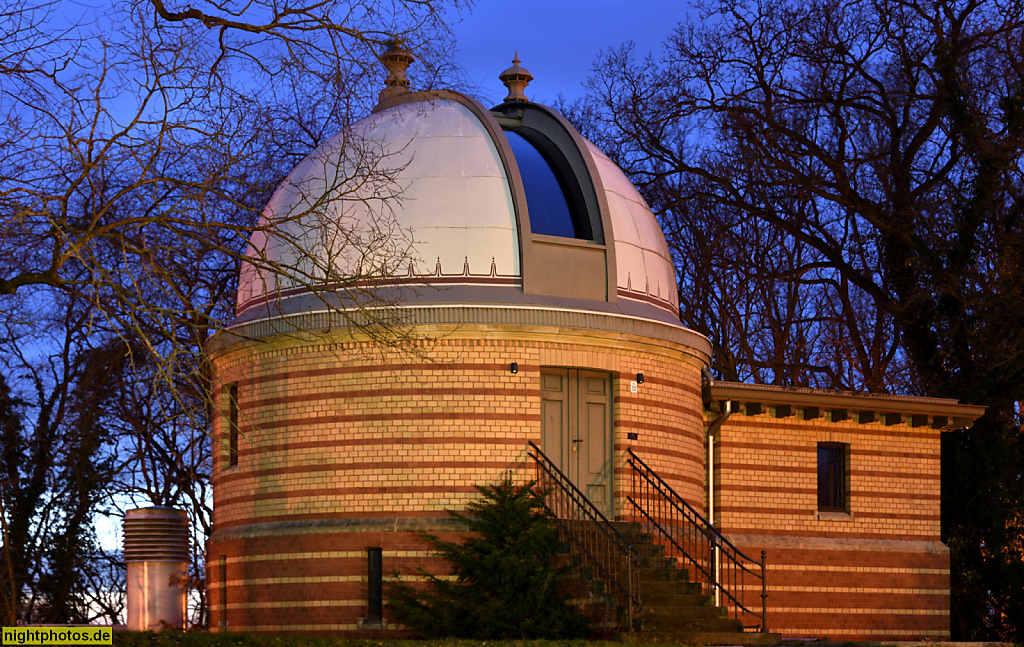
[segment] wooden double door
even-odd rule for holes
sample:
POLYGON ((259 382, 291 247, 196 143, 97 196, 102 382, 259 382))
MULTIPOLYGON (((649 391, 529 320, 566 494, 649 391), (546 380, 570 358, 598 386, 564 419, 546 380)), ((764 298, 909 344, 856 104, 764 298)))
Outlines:
POLYGON ((544 368, 541 372, 542 427, 542 450, 590 500, 597 508, 610 518, 612 501, 611 400, 611 376, 606 373, 576 369, 544 368))

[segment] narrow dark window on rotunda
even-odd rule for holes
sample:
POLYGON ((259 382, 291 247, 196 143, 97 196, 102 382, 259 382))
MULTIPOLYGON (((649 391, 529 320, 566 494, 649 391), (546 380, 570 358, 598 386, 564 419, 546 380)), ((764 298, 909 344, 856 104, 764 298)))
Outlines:
POLYGON ((228 386, 229 399, 228 434, 228 467, 238 465, 239 422, 238 389, 238 385, 234 383, 228 386))
POLYGON ((219 592, 219 619, 218 626, 220 631, 226 631, 228 627, 227 618, 227 576, 226 555, 220 555, 218 564, 219 592))
POLYGON ((382 620, 383 598, 382 576, 383 572, 382 557, 382 547, 369 547, 367 549, 368 575, 367 601, 368 605, 366 623, 371 624, 380 624, 382 620))

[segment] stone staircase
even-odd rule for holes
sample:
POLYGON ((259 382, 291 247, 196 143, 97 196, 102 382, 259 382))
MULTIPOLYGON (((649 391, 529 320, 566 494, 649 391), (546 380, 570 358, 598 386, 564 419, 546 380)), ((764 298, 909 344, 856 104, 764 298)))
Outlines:
MULTIPOLYGON (((694 645, 776 645, 782 642, 780 634, 745 631, 740 620, 728 617, 726 608, 713 606, 713 598, 702 591, 702 585, 691 581, 687 570, 678 567, 674 559, 664 556, 664 547, 654 542, 650 534, 642 532, 637 524, 617 523, 618 528, 640 552, 640 566, 637 584, 643 608, 638 618, 634 618, 635 631, 616 635, 619 641, 630 643, 684 643, 694 645)), ((594 581, 589 585, 594 592, 590 599, 594 602, 612 597, 604 595, 605 583, 594 581)), ((593 621, 596 607, 591 606, 588 612, 593 621)), ((625 621, 618 609, 620 627, 625 621)), ((581 573, 586 577, 586 569, 580 569, 581 573)), ((597 634, 604 627, 596 626, 597 634)))
MULTIPOLYGON (((616 635, 622 642, 665 642, 716 645, 772 645, 781 643, 781 635, 744 630, 740 619, 730 619, 726 608, 715 607, 700 583, 691 582, 688 571, 679 567, 674 557, 666 556, 664 548, 635 523, 611 522, 534 443, 529 442, 526 456, 536 467, 535 486, 545 494, 545 506, 554 519, 566 551, 564 557, 575 573, 563 591, 590 619, 594 637, 616 635), (631 577, 630 568, 638 565, 639 571, 631 577), (634 602, 643 608, 637 616, 634 602)), ((670 519, 681 522, 683 533, 695 532, 705 539, 704 548, 710 550, 707 522, 631 451, 627 450, 635 489, 639 478, 642 492, 633 491, 627 500, 642 516, 648 516, 641 504, 655 495, 660 505, 674 514, 670 519)), ((764 553, 758 569, 763 571, 764 553)))

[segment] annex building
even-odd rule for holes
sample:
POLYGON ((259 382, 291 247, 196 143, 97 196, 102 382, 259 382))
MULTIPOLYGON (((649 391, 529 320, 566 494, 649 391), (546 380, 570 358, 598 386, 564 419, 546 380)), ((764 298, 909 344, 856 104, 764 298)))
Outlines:
POLYGON ((658 221, 622 171, 555 111, 524 98, 530 74, 516 62, 501 75, 510 96, 491 110, 456 91, 411 91, 403 74, 412 57, 394 47, 382 56, 391 73, 374 112, 327 143, 298 166, 272 198, 241 273, 235 323, 210 343, 214 369, 214 517, 206 561, 212 630, 339 633, 356 637, 394 635, 399 631, 380 608, 380 580, 395 570, 414 582, 417 568, 442 570, 416 532, 457 536, 445 510, 463 508, 479 484, 495 481, 534 445, 608 519, 640 520, 628 455, 636 458, 747 556, 766 554, 768 628, 787 637, 874 640, 949 639, 949 558, 939 534, 939 439, 943 430, 969 425, 984 409, 947 400, 840 393, 716 382, 706 372, 712 350, 707 338, 679 324, 674 264, 658 221), (388 320, 415 342, 391 345, 348 322, 388 320), (388 279, 358 281, 384 266, 388 279), (294 279, 283 279, 277 268, 294 268, 294 279))

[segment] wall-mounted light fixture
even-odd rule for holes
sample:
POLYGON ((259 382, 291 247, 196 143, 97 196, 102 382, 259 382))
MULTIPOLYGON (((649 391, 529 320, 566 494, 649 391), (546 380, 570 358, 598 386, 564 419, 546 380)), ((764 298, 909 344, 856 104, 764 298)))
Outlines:
POLYGON ((518 372, 518 363, 516 362, 511 362, 509 367, 510 373, 515 374, 519 373, 518 372))
POLYGON ((636 376, 636 380, 637 384, 643 384, 645 380, 644 378, 644 374, 642 373, 637 373, 636 376))

